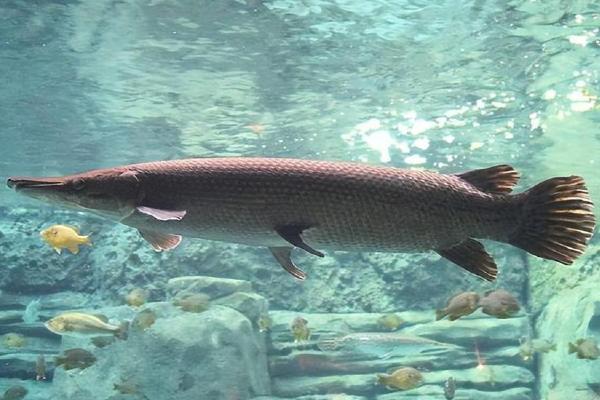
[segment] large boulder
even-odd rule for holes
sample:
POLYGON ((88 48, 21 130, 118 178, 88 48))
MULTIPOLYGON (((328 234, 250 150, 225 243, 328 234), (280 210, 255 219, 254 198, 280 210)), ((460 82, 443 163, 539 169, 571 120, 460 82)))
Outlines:
MULTIPOLYGON (((264 338, 254 330, 252 324, 244 315, 229 307, 214 305, 203 313, 186 313, 166 303, 146 305, 155 310, 159 318, 147 331, 131 330, 127 341, 117 341, 108 347, 96 349, 80 339, 65 338, 63 344, 65 348, 86 346, 98 358, 94 365, 81 371, 64 371, 61 367, 56 370, 54 379, 55 397, 66 400, 76 400, 121 398, 113 385, 125 382, 135 385, 147 400, 171 399, 175 400, 218 399, 234 398, 245 399, 270 394, 270 383, 267 368, 264 338)), ((114 319, 122 319, 132 316, 132 311, 125 306, 111 309, 97 310, 114 319)))
POLYGON ((598 289, 600 280, 592 279, 572 289, 563 291, 555 295, 545 308, 538 320, 537 331, 539 336, 555 342, 557 346, 556 351, 541 355, 540 360, 540 382, 541 398, 548 399, 584 399, 591 394, 590 386, 600 385, 600 360, 591 360, 579 359, 573 354, 568 354, 568 342, 574 342, 580 338, 596 337, 596 341, 600 342, 600 293, 598 289))

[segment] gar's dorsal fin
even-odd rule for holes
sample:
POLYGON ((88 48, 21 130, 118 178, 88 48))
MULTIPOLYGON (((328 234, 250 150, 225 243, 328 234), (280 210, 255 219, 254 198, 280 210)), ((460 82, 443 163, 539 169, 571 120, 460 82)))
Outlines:
POLYGON ((498 165, 492 167, 464 172, 456 175, 457 176, 484 192, 492 194, 506 194, 510 193, 519 180, 519 174, 511 165, 498 165))
POLYGON ((179 235, 169 234, 147 230, 139 230, 140 235, 148 242, 151 244, 155 251, 159 252, 171 250, 175 248, 180 244, 182 240, 182 236, 179 235))

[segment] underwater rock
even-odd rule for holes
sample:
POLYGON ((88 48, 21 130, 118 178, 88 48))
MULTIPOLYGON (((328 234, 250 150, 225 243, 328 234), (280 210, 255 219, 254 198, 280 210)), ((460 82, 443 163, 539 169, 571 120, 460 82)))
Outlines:
POLYGON ((251 282, 234 279, 219 278, 208 276, 183 276, 170 279, 167 283, 167 291, 169 296, 174 297, 184 294, 202 293, 207 295, 212 299, 223 297, 236 292, 252 292, 251 282))
POLYGON ((405 328, 402 332, 432 339, 444 342, 445 341, 472 346, 475 339, 487 343, 493 342, 497 345, 501 344, 508 345, 513 344, 518 345, 519 338, 525 335, 529 330, 529 320, 525 317, 516 317, 505 319, 498 319, 491 317, 485 317, 481 318, 466 318, 455 321, 438 321, 434 323, 417 325, 405 328))
MULTIPOLYGON (((439 341, 465 345, 471 347, 476 339, 488 342, 493 342, 497 345, 518 345, 519 338, 529 330, 528 326, 529 322, 526 317, 515 317, 502 320, 485 316, 477 311, 474 315, 455 321, 435 321, 435 313, 433 309, 429 311, 418 311, 397 312, 405 322, 396 332, 405 334, 421 336, 439 341)), ((376 323, 382 314, 352 313, 345 314, 339 313, 334 314, 314 313, 300 313, 285 311, 271 311, 269 315, 273 318, 272 335, 273 341, 284 342, 294 341, 288 326, 296 316, 301 315, 308 321, 313 335, 338 335, 353 332, 375 332, 383 330, 376 323)))
MULTIPOLYGON (((516 388, 504 390, 484 391, 469 389, 463 389, 457 388, 455 399, 490 400, 532 400, 532 390, 528 388, 516 388)), ((443 389, 440 385, 425 385, 409 391, 403 392, 395 392, 377 396, 375 400, 394 400, 409 399, 418 400, 422 399, 433 400, 445 400, 443 389)))
POLYGON ((576 288, 581 285, 585 286, 587 282, 600 282, 600 268, 598 268, 598 261, 600 258, 600 243, 596 235, 589 244, 585 253, 570 266, 556 266, 547 261, 534 257, 528 256, 530 289, 529 304, 532 313, 541 313, 546 305, 562 292, 566 289, 576 288))
POLYGON ((587 386, 600 384, 599 361, 579 359, 573 354, 568 354, 568 342, 574 342, 580 338, 591 337, 600 338, 600 295, 597 280, 592 279, 587 282, 573 288, 563 290, 554 295, 538 319, 537 330, 539 335, 557 344, 557 350, 549 353, 539 355, 539 374, 541 398, 548 398, 563 399, 573 398, 573 388, 579 389, 582 394, 592 395, 587 386))
MULTIPOLYGON (((137 388, 150 400, 171 398, 180 400, 229 398, 248 399, 260 395, 269 395, 270 385, 267 369, 265 344, 262 336, 255 333, 251 323, 245 316, 229 307, 214 305, 203 313, 186 313, 167 303, 149 303, 145 305, 156 310, 158 317, 155 323, 144 332, 132 332, 126 341, 118 341, 100 350, 89 345, 88 349, 96 354, 97 362, 92 366, 75 374, 59 370, 55 371, 54 384, 56 398, 71 400, 87 398, 107 398, 118 395, 113 385, 122 381, 135 382, 137 388)), ((117 307, 98 310, 112 319, 121 319, 127 307, 117 307)), ((64 345, 79 343, 77 338, 67 338, 64 345)))
MULTIPOLYGON (((468 382, 468 387, 484 391, 502 390, 510 388, 527 389, 533 386, 535 378, 532 372, 522 367, 499 365, 487 366, 483 369, 473 368, 458 370, 427 371, 423 372, 423 380, 426 385, 436 384, 441 390, 437 393, 442 393, 443 385, 448 376, 453 376, 457 382, 468 382)), ((356 395, 368 395, 375 390, 382 394, 388 391, 382 387, 373 388, 377 381, 376 374, 345 374, 345 375, 282 377, 273 379, 273 394, 284 397, 293 397, 305 394, 323 394, 331 392, 339 392, 356 395)), ((396 368, 407 364, 397 364, 396 368)))
MULTIPOLYGON (((311 395, 295 397, 292 399, 297 400, 367 400, 367 398, 362 396, 358 396, 350 395, 342 393, 333 393, 323 395, 311 395)), ((269 396, 262 396, 251 399, 254 400, 288 400, 291 398, 285 398, 269 396)))
POLYGON ((251 322, 256 323, 261 315, 266 314, 268 309, 268 302, 264 297, 255 293, 241 292, 236 292, 232 294, 218 299, 214 301, 214 304, 227 306, 236 310, 246 316, 251 322))
MULTIPOLYGON (((445 370, 463 368, 471 368, 476 362, 476 357, 471 348, 459 350, 453 350, 445 353, 441 356, 422 354, 393 357, 388 359, 348 354, 326 353, 314 350, 296 351, 286 355, 270 355, 269 364, 272 377, 289 376, 300 376, 304 375, 317 376, 347 374, 379 373, 402 364, 414 366, 431 370, 445 370)), ((485 360, 491 365, 504 365, 523 366, 522 362, 518 357, 518 350, 514 347, 507 347, 484 352, 485 360)))

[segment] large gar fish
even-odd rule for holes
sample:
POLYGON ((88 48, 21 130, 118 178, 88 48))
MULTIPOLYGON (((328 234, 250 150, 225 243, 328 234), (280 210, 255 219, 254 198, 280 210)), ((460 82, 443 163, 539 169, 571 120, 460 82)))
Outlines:
POLYGON ((516 196, 509 194, 520 176, 511 166, 503 165, 457 174, 447 174, 350 163, 268 158, 208 158, 144 163, 91 171, 68 176, 47 178, 15 177, 8 179, 7 186, 32 197, 98 213, 138 229, 142 237, 158 251, 172 249, 180 243, 182 235, 269 248, 282 267, 299 280, 307 276, 290 259, 291 248, 299 248, 317 256, 323 256, 322 250, 393 252, 420 252, 432 250, 470 272, 491 281, 497 277, 497 266, 478 239, 490 239, 511 244, 540 257, 570 264, 583 252, 595 226, 592 204, 583 179, 576 176, 551 178, 516 196))

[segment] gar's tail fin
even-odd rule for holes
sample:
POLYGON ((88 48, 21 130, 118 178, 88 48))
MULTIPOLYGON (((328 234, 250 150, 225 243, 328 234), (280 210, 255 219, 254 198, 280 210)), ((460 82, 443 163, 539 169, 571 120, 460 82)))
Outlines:
POLYGON ((524 200, 521 225, 515 234, 510 238, 509 243, 539 257, 557 261, 564 264, 571 264, 585 249, 595 227, 595 218, 593 212, 593 205, 583 179, 577 176, 551 178, 538 184, 523 194, 524 200))

